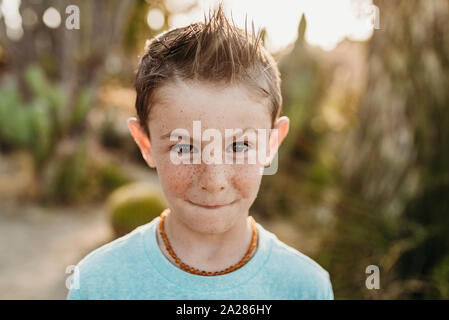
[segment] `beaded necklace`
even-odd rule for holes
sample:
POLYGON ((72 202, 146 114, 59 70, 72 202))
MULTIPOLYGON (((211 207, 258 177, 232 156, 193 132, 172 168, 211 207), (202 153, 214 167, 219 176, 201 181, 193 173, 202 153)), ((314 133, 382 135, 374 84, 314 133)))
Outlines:
POLYGON ((159 229, 167 251, 170 255, 180 267, 183 270, 193 274, 205 276, 213 276, 220 275, 232 272, 240 268, 248 262, 252 252, 257 244, 258 236, 258 231, 253 217, 249 216, 250 221, 252 230, 252 236, 251 243, 246 253, 242 259, 237 263, 223 270, 214 272, 206 271, 197 269, 186 264, 176 255, 170 244, 165 232, 164 223, 166 217, 168 212, 164 210, 160 216, 159 229))

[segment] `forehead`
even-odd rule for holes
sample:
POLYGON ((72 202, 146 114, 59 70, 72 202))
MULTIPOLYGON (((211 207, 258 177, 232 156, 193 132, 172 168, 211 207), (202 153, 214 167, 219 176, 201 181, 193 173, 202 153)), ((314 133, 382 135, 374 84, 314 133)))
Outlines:
POLYGON ((193 121, 201 121, 202 130, 213 128, 224 132, 225 129, 264 128, 271 128, 271 118, 267 104, 267 99, 258 99, 242 85, 225 85, 194 81, 178 81, 165 85, 157 90, 154 104, 151 109, 150 124, 150 131, 159 136, 175 129, 182 128, 192 132, 193 126, 193 121))

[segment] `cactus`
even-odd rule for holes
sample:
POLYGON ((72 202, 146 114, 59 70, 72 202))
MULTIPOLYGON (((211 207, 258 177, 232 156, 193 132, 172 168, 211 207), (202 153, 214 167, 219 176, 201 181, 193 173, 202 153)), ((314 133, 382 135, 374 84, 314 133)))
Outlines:
POLYGON ((32 153, 38 168, 49 158, 60 137, 74 127, 79 127, 84 120, 89 109, 93 94, 91 88, 81 88, 73 104, 73 109, 69 109, 68 98, 68 92, 62 86, 49 82, 41 68, 35 65, 30 65, 25 72, 25 80, 33 95, 32 100, 28 103, 23 102, 16 83, 6 83, 0 87, 0 130, 0 139, 13 144, 17 147, 26 149, 32 153))
POLYGON ((107 201, 107 209, 110 222, 117 238, 130 232, 139 226, 148 223, 158 216, 167 206, 165 199, 161 191, 156 187, 151 184, 139 182, 126 185, 118 189, 111 194, 107 201))
POLYGON ((0 88, 0 136, 1 138, 18 146, 25 147, 30 145, 32 133, 29 124, 29 114, 27 109, 23 105, 20 99, 16 85, 13 83, 9 83, 0 88))

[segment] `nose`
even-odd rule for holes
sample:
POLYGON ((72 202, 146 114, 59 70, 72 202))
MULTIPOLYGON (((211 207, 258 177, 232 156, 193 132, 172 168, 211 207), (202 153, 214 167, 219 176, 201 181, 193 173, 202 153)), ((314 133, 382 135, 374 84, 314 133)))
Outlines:
POLYGON ((226 189, 228 183, 227 179, 226 168, 224 165, 220 164, 221 165, 215 164, 204 164, 201 169, 201 172, 199 178, 199 185, 202 190, 214 193, 222 191, 226 189))

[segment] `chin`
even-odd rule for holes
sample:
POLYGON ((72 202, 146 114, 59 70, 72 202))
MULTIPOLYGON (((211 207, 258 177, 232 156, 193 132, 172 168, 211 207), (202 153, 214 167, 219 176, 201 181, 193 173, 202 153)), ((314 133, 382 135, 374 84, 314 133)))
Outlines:
POLYGON ((177 211, 177 217, 183 221, 189 228, 199 233, 210 234, 217 234, 225 232, 231 228, 239 219, 239 215, 237 208, 231 206, 214 209, 196 208, 192 204, 177 211))

